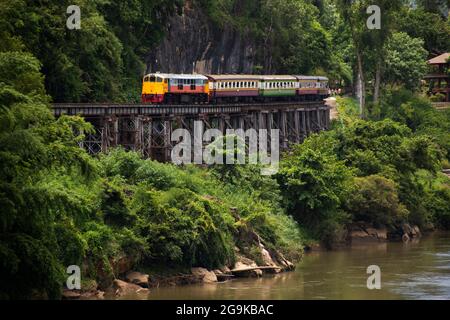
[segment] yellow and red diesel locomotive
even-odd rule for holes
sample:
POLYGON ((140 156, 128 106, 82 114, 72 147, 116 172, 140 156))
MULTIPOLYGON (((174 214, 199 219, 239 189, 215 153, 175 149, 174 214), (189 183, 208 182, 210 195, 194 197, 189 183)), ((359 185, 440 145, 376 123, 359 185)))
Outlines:
POLYGON ((325 99, 329 95, 328 78, 319 76, 265 75, 211 75, 189 74, 173 74, 153 73, 143 77, 142 102, 153 104, 185 104, 192 103, 196 104, 244 102, 248 103, 257 102, 284 101, 317 101, 325 99))

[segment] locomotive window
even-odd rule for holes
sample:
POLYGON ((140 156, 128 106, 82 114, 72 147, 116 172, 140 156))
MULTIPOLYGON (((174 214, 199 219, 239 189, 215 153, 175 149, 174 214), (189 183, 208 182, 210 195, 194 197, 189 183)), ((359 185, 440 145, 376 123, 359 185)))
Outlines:
POLYGON ((157 77, 156 80, 156 82, 161 83, 162 82, 162 78, 157 77))
POLYGON ((154 76, 150 76, 150 78, 149 82, 155 82, 155 78, 157 77, 154 76))
POLYGON ((148 82, 149 81, 149 77, 145 77, 144 80, 144 82, 148 82))

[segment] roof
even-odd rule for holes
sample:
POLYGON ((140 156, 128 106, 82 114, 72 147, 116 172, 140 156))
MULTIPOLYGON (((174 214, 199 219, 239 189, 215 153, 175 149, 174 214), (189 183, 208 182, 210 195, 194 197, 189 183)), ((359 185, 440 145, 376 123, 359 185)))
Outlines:
POLYGON ((330 80, 326 77, 322 76, 311 76, 297 75, 296 78, 300 80, 313 80, 326 81, 330 80))
POLYGON ((294 81, 298 79, 297 78, 293 76, 289 75, 263 75, 262 77, 261 75, 261 80, 267 81, 274 80, 290 81, 294 81))
POLYGON ((152 75, 162 77, 160 78, 179 79, 187 79, 204 80, 208 80, 208 78, 202 75, 198 74, 176 74, 158 73, 153 73, 145 75, 146 76, 152 75))
POLYGON ((262 77, 258 75, 254 75, 234 74, 226 74, 224 75, 206 75, 206 76, 214 81, 229 80, 260 80, 261 78, 262 77))
POLYGON ((428 64, 447 64, 450 57, 450 53, 445 53, 441 55, 436 57, 429 60, 428 59, 428 64))

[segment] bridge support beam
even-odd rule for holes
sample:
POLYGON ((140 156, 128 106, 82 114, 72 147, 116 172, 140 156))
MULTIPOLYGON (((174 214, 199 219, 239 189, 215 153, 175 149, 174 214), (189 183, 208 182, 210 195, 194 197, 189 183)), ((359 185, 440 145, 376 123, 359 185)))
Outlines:
POLYGON ((267 129, 269 136, 272 129, 279 129, 280 145, 281 150, 287 150, 291 144, 300 143, 311 133, 330 129, 330 108, 322 102, 300 102, 295 103, 279 103, 255 105, 187 106, 110 105, 54 105, 54 112, 56 116, 64 114, 83 115, 88 122, 93 124, 96 132, 85 135, 85 139, 81 145, 90 153, 107 152, 112 148, 120 145, 127 149, 141 152, 144 157, 164 161, 170 161, 172 148, 177 142, 171 142, 173 129, 182 128, 189 130, 193 143, 194 121, 201 121, 203 125, 203 132, 208 129, 214 128, 225 134, 227 129, 267 129))

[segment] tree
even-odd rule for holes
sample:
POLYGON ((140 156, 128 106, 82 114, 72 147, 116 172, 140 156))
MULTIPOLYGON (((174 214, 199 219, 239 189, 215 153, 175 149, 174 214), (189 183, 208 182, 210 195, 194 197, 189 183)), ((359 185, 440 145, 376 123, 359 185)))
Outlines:
POLYGON ((378 226, 393 226, 394 223, 402 222, 407 219, 408 211, 403 204, 400 203, 398 196, 397 187, 394 181, 378 175, 371 175, 371 176, 355 178, 355 192, 351 194, 346 204, 346 208, 353 216, 355 221, 362 221, 372 223, 378 226))
POLYGON ((329 243, 333 241, 335 233, 342 225, 348 222, 348 216, 340 208, 351 190, 352 170, 336 157, 332 146, 337 142, 332 134, 321 134, 323 135, 310 137, 301 145, 296 146, 291 154, 283 160, 277 176, 287 212, 291 215, 302 225, 309 229, 314 237, 329 243))
POLYGON ((450 51, 450 24, 442 19, 438 14, 428 12, 420 9, 403 8, 397 12, 395 17, 396 29, 400 32, 404 32, 414 38, 421 38, 424 42, 424 47, 429 53, 434 55, 450 51))
MULTIPOLYGON (((48 98, 45 94, 43 81, 44 77, 39 71, 41 65, 37 59, 30 54, 22 52, 0 52, 0 205, 2 212, 0 216, 0 281, 3 285, 0 289, 0 297, 10 299, 31 298, 34 293, 40 297, 55 298, 59 297, 63 270, 59 256, 60 248, 64 246, 57 234, 58 224, 69 221, 86 211, 83 201, 63 186, 64 176, 70 171, 76 172, 80 179, 88 179, 94 171, 92 160, 78 145, 79 136, 74 136, 72 129, 89 130, 88 126, 79 118, 70 119, 65 116, 55 121, 48 105, 48 98), (59 176, 59 184, 50 179, 55 175, 59 176)), ((76 248, 71 252, 83 252, 81 243, 75 241, 70 244, 76 248)), ((81 257, 77 255, 75 262, 80 261, 81 257)), ((77 239, 76 235, 66 238, 77 239)))
POLYGON ((385 72, 386 78, 386 82, 391 83, 404 85, 407 89, 416 90, 420 85, 420 80, 423 78, 427 71, 427 66, 426 62, 427 52, 423 47, 424 43, 421 39, 413 38, 405 33, 402 32, 398 33, 394 33, 392 37, 386 45, 386 50, 385 61, 386 67, 385 72))
POLYGON ((448 13, 450 8, 450 1, 448 0, 417 0, 418 5, 426 11, 429 12, 441 15, 442 17, 446 19, 448 17, 448 13))
POLYGON ((373 97, 375 103, 378 103, 381 83, 382 69, 382 65, 384 53, 383 48, 392 31, 392 21, 393 13, 401 7, 403 1, 399 0, 391 1, 387 0, 369 1, 361 0, 357 1, 347 0, 338 0, 337 2, 343 19, 348 23, 352 37, 354 50, 355 50, 357 75, 358 80, 357 85, 361 116, 364 117, 365 113, 366 87, 367 75, 371 70, 375 70, 374 92, 373 97), (369 18, 368 9, 375 5, 380 9, 380 14, 381 24, 380 29, 369 29, 367 23, 369 18))

